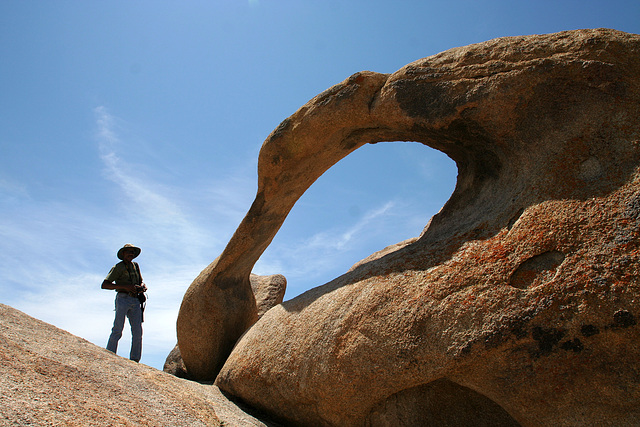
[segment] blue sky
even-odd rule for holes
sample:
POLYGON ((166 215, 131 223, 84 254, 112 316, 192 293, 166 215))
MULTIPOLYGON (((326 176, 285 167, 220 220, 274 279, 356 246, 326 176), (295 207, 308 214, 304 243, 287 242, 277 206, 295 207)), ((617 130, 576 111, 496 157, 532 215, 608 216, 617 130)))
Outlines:
MULTIPOLYGON (((0 0, 0 303, 5 303, 104 347, 113 321, 113 292, 100 290, 100 283, 116 261, 115 252, 126 242, 143 248, 138 261, 150 290, 145 326, 143 363, 159 368, 175 343, 175 321, 183 293, 199 272, 219 255, 249 207, 255 194, 257 158, 261 143, 277 125, 315 95, 361 70, 391 73, 410 62, 452 48, 504 36, 539 34, 572 29, 606 27, 640 34, 640 0, 627 1, 460 1, 231 0, 205 1, 30 1, 0 0)), ((453 192, 457 171, 452 161, 437 151, 414 143, 388 143, 362 147, 322 176, 299 201, 253 272, 260 274, 284 274, 288 280, 286 300, 344 273, 353 263, 387 246, 417 235, 453 192)), ((130 336, 125 331, 118 354, 127 356, 130 336)))

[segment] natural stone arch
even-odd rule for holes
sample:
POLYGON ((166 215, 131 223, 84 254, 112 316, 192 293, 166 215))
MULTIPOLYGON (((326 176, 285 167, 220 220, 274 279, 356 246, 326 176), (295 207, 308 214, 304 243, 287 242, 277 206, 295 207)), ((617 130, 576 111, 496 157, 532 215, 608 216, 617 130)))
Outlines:
MULTIPOLYGON (((178 319, 178 338, 180 350, 190 373, 194 378, 213 379, 221 367, 237 340, 257 319, 255 304, 250 290, 249 277, 254 265, 274 237, 297 200, 323 173, 347 155, 365 144, 387 141, 415 141, 443 151, 455 161, 459 170, 459 177, 454 195, 447 204, 457 203, 457 199, 477 197, 476 192, 486 180, 496 177, 502 166, 497 147, 484 147, 489 137, 475 121, 457 117, 450 120, 446 127, 434 129, 427 127, 416 129, 396 124, 390 125, 383 120, 388 113, 372 114, 373 107, 389 75, 370 72, 360 72, 314 98, 279 126, 267 139, 260 150, 258 165, 258 192, 252 205, 220 257, 202 272, 185 294, 178 319), (221 319, 216 313, 226 313, 221 319)), ((403 114, 401 106, 395 105, 396 114, 403 114)), ((414 112, 415 105, 408 105, 409 111, 414 112)))
POLYGON ((397 393, 446 377, 489 397, 523 425, 595 424, 610 423, 625 425, 640 416, 635 360, 639 357, 637 317, 640 312, 640 291, 631 272, 640 271, 640 229, 637 212, 640 189, 640 125, 637 120, 640 101, 640 36, 608 30, 586 30, 539 36, 507 38, 455 49, 417 61, 389 76, 368 72, 359 73, 311 100, 270 135, 260 153, 258 194, 251 208, 219 260, 204 271, 186 293, 178 320, 178 341, 190 371, 198 378, 213 378, 226 358, 215 385, 249 404, 293 425, 360 426, 377 403, 397 393), (341 277, 272 308, 248 330, 256 316, 247 278, 255 261, 266 247, 300 194, 331 165, 365 143, 387 140, 418 141, 447 153, 458 164, 459 176, 454 194, 417 239, 370 256, 341 277))

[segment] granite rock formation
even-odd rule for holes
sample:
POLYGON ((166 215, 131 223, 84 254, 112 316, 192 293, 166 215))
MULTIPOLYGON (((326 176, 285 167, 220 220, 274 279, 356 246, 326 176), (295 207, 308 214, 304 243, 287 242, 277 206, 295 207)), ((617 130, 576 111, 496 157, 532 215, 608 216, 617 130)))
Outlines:
POLYGON ((499 39, 454 49, 411 63, 391 75, 362 71, 315 97, 280 125, 265 141, 259 155, 257 197, 220 258, 196 279, 185 296, 178 320, 178 341, 189 370, 201 379, 217 376, 216 386, 289 424, 321 426, 404 425, 400 413, 409 417, 447 404, 441 396, 466 395, 475 408, 460 404, 458 417, 471 417, 481 412, 505 425, 630 425, 640 419, 639 329, 640 197, 640 36, 601 29, 499 39), (258 322, 249 282, 250 270, 278 230, 296 200, 328 168, 360 146, 381 141, 413 141, 444 152, 456 162, 459 172, 455 193, 417 238, 394 245, 356 264, 349 272, 268 311, 258 322), (231 319, 220 319, 216 313, 222 304, 236 309, 231 319))

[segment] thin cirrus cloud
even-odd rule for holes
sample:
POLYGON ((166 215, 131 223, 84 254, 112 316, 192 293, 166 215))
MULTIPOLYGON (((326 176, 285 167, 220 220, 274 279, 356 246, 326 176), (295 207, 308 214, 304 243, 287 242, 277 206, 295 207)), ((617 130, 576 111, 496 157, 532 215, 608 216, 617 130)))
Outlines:
MULTIPOLYGON (((175 256, 175 248, 180 248, 180 258, 185 259, 198 260, 202 255, 221 245, 225 227, 209 228, 198 219, 198 213, 202 200, 197 189, 191 188, 181 188, 157 182, 145 175, 140 165, 124 160, 119 153, 127 144, 121 138, 119 131, 123 132, 122 122, 109 113, 104 107, 95 108, 97 130, 96 134, 100 156, 104 169, 104 177, 115 184, 114 192, 117 200, 117 208, 122 228, 121 235, 130 236, 129 241, 136 239, 137 244, 143 244, 165 257, 175 256)), ((212 204, 220 203, 220 200, 212 200, 212 204)), ((149 169, 157 166, 146 164, 149 169)), ((136 157, 145 158, 144 154, 136 157)))
POLYGON ((381 206, 375 207, 367 211, 352 224, 344 226, 335 226, 329 229, 316 232, 310 237, 287 243, 279 241, 272 245, 256 265, 256 271, 260 274, 268 274, 279 273, 284 274, 288 281, 288 294, 295 295, 315 286, 321 285, 343 273, 354 263, 360 260, 359 255, 363 257, 370 254, 368 249, 371 237, 392 218, 399 216, 398 209, 400 205, 395 201, 387 201, 381 206))
POLYGON ((160 194, 160 189, 153 189, 153 182, 146 182, 140 177, 128 172, 134 169, 133 165, 125 163, 116 152, 117 148, 122 145, 120 140, 114 129, 116 120, 108 113, 104 107, 99 107, 95 110, 98 129, 97 133, 100 156, 105 168, 105 176, 117 185, 119 191, 126 196, 126 201, 121 206, 133 210, 130 214, 143 217, 145 221, 150 221, 155 224, 172 224, 176 227, 190 228, 191 225, 177 204, 160 194))

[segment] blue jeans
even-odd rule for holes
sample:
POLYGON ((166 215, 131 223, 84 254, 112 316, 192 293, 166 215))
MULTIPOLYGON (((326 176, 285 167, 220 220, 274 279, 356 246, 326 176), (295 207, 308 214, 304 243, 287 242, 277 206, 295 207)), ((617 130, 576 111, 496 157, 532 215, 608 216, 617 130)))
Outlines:
POLYGON ((106 349, 116 354, 119 339, 121 338, 126 316, 128 317, 131 328, 132 338, 132 344, 129 358, 134 361, 139 362, 142 350, 142 313, 140 303, 136 297, 132 297, 125 293, 118 293, 115 300, 115 319, 106 349))

